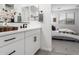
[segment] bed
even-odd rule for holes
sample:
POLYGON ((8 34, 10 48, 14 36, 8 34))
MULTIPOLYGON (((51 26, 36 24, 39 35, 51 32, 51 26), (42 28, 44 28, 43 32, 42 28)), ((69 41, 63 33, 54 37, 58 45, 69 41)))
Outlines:
POLYGON ((79 37, 77 33, 69 29, 65 28, 64 29, 60 29, 53 31, 52 32, 52 39, 57 39, 70 40, 77 40, 75 41, 79 40, 79 37))

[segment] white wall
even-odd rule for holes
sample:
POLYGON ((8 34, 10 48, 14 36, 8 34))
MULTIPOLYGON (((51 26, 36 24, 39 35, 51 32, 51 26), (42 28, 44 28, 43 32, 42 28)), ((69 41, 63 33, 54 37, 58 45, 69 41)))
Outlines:
MULTIPOLYGON (((67 10, 60 11, 54 12, 52 12, 53 16, 52 14, 52 18, 55 16, 57 17, 57 22, 56 23, 52 21, 51 23, 57 27, 60 28, 68 28, 74 31, 79 33, 79 29, 77 29, 78 24, 79 26, 79 22, 78 19, 79 21, 78 14, 79 14, 78 9, 71 9, 67 10), (65 13, 68 12, 66 13, 75 12, 75 24, 71 25, 72 24, 60 24, 58 23, 59 19, 58 15, 60 14, 58 13, 65 13)), ((52 20, 53 20, 54 19, 52 19, 52 20)))
POLYGON ((52 41, 51 36, 52 38, 51 33, 51 5, 47 4, 43 4, 39 5, 39 10, 42 10, 44 15, 43 14, 44 17, 42 25, 42 32, 41 45, 41 49, 47 50, 50 51, 52 50, 52 41))

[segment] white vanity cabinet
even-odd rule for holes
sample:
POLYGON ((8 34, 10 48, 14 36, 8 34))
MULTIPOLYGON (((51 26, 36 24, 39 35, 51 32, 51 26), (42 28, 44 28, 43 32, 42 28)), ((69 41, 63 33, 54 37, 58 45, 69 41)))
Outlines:
POLYGON ((36 30, 34 30, 27 32, 26 31, 25 38, 25 54, 28 55, 32 55, 36 53, 40 48, 40 29, 36 30))
POLYGON ((0 55, 24 55, 24 33, 17 33, 9 35, 8 35, 0 38, 0 55))
POLYGON ((13 33, 8 35, 2 36, 0 36, 0 55, 32 55, 36 53, 40 48, 40 29, 31 29, 33 30, 29 29, 31 30, 26 31, 28 30, 21 32, 13 33))

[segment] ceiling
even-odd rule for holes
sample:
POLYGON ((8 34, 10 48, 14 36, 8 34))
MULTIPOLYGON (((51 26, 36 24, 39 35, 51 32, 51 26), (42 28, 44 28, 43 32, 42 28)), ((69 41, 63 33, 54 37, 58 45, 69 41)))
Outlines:
POLYGON ((70 9, 79 8, 79 4, 52 4, 52 11, 54 11, 65 10, 70 9))

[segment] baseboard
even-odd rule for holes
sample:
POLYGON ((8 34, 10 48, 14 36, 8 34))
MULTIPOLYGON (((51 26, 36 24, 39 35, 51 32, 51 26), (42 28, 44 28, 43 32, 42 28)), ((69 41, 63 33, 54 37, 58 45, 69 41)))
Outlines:
POLYGON ((39 49, 51 52, 52 50, 52 48, 41 48, 39 49))

